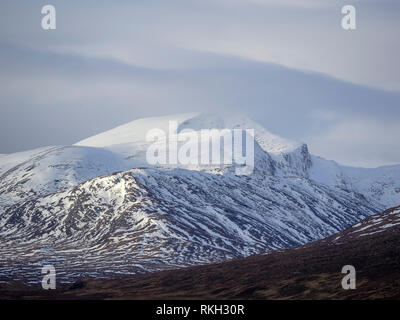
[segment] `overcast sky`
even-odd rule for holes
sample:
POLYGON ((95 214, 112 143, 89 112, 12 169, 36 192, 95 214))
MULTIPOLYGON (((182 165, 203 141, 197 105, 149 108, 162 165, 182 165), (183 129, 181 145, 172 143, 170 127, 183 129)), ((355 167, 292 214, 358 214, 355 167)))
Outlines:
POLYGON ((41 9, 48 1, 1 0, 0 8, 0 153, 9 153, 47 145, 69 144, 137 118, 181 112, 220 110, 245 112, 275 134, 307 143, 311 152, 344 164, 360 166, 374 166, 400 163, 400 0, 354 0, 350 2, 335 0, 178 0, 50 1, 57 9, 57 30, 44 31, 41 27, 41 9), (348 4, 354 5, 357 11, 357 30, 346 31, 341 28, 341 7, 348 4))

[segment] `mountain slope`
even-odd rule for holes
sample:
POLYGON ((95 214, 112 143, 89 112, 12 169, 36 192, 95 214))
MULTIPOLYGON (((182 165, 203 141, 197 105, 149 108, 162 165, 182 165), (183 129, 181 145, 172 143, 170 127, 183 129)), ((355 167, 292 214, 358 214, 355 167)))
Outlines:
POLYGON ((381 213, 369 217, 356 224, 334 236, 332 236, 326 240, 336 244, 350 241, 364 237, 368 237, 373 235, 377 235, 381 233, 390 232, 398 232, 400 229, 400 206, 388 209, 381 213))
POLYGON ((55 192, 59 190, 74 186, 82 182, 98 176, 107 174, 127 168, 120 156, 106 150, 97 148, 70 146, 55 146, 37 149, 31 151, 7 155, 0 159, 0 213, 1 211, 1 206, 11 205, 30 198, 35 198, 55 192))
MULTIPOLYGON (((146 151, 151 143, 145 140, 146 132, 154 128, 160 128, 168 132, 169 121, 176 121, 179 125, 178 129, 179 133, 191 126, 195 129, 200 129, 207 121, 211 122, 204 128, 214 128, 218 129, 228 126, 228 128, 256 128, 255 157, 255 170, 260 174, 274 175, 277 169, 297 172, 297 167, 290 163, 287 159, 291 160, 296 153, 288 150, 299 148, 296 144, 287 140, 274 136, 250 120, 241 116, 233 117, 227 120, 215 115, 202 115, 184 114, 156 118, 140 119, 80 142, 73 146, 58 146, 42 148, 3 156, 0 159, 0 212, 8 205, 14 204, 24 200, 49 194, 78 184, 94 177, 139 167, 153 167, 146 161, 146 151), (268 146, 269 150, 284 150, 288 151, 284 157, 279 155, 274 159, 275 155, 264 150, 268 146)), ((234 170, 232 168, 216 165, 210 165, 202 166, 196 165, 166 164, 166 168, 174 168, 178 167, 192 170, 215 171, 224 172, 234 170)), ((304 159, 300 158, 298 162, 300 168, 304 159)))
POLYGON ((108 278, 120 274, 140 273, 226 260, 300 245, 326 237, 388 207, 388 203, 397 202, 398 166, 373 169, 348 168, 310 154, 306 145, 275 136, 254 122, 242 116, 192 115, 188 114, 138 120, 83 141, 74 146, 51 147, 0 157, 0 276, 37 282, 38 268, 46 262, 56 265, 60 281, 69 282, 83 276, 108 278), (242 176, 235 175, 235 164, 211 166, 187 165, 149 165, 146 160, 146 151, 150 144, 145 138, 146 132, 154 128, 168 129, 170 120, 176 120, 179 134, 190 128, 196 133, 204 129, 254 129, 254 170, 251 174, 242 176))
POLYGON ((58 287, 56 291, 49 292, 33 287, 24 286, 14 282, 7 282, 0 287, 0 296, 4 298, 47 299, 214 299, 400 299, 400 216, 400 206, 372 216, 358 224, 328 238, 297 248, 220 263, 174 270, 131 276, 122 276, 117 279, 101 280, 81 279, 71 286, 58 287), (344 290, 341 286, 342 279, 345 275, 340 272, 345 265, 354 265, 356 272, 356 290, 344 290), (361 229, 380 228, 381 232, 363 232, 361 229), (379 227, 375 222, 380 221, 379 227))
MULTIPOLYGON (((357 168, 340 165, 333 161, 310 155, 306 145, 276 136, 258 124, 245 116, 236 114, 222 115, 217 114, 183 114, 136 120, 106 132, 89 138, 79 142, 75 145, 103 147, 137 162, 130 167, 148 166, 144 155, 150 143, 145 140, 145 133, 154 128, 163 129, 167 134, 169 121, 177 121, 179 134, 186 129, 192 129, 198 132, 202 129, 254 129, 255 133, 254 138, 256 146, 255 151, 256 164, 255 168, 259 173, 280 176, 298 176, 309 179, 328 186, 335 186, 361 193, 371 201, 380 203, 383 207, 391 207, 400 204, 400 165, 382 167, 378 168, 357 168)), ((204 170, 204 168, 193 166, 185 166, 179 165, 179 167, 194 170, 204 170)))
MULTIPOLYGON (((400 166, 391 166, 373 169, 354 168, 341 166, 332 161, 311 155, 306 145, 275 136, 253 121, 241 115, 222 116, 215 114, 180 114, 155 118, 140 119, 79 142, 74 146, 50 147, 2 156, 0 160, 0 207, 20 201, 31 197, 43 195, 70 187, 97 176, 140 167, 152 167, 146 160, 146 151, 151 143, 145 140, 145 136, 149 129, 160 128, 168 132, 169 121, 177 121, 179 133, 189 128, 194 130, 209 129, 238 128, 255 130, 255 159, 254 170, 256 174, 280 177, 294 176, 313 180, 317 183, 361 193, 370 201, 379 203, 383 208, 397 205, 400 201, 400 166)), ((179 168, 212 172, 233 172, 228 167, 173 164, 166 164, 167 168, 179 168)))
POLYGON ((8 207, 1 216, 0 223, 0 276, 12 273, 15 278, 37 280, 35 265, 49 262, 58 268, 58 277, 63 281, 71 281, 83 274, 96 277, 106 277, 110 274, 146 272, 224 260, 294 246, 325 237, 346 227, 379 210, 374 204, 366 201, 362 195, 338 189, 332 189, 316 184, 309 180, 296 178, 224 175, 185 170, 133 169, 133 170, 95 178, 74 187, 8 207))
POLYGON ((400 165, 386 166, 375 168, 358 168, 338 165, 336 162, 327 160, 312 155, 311 160, 313 164, 310 168, 309 173, 309 178, 319 183, 332 186, 333 185, 360 193, 372 201, 380 203, 387 208, 395 206, 400 203, 400 165))

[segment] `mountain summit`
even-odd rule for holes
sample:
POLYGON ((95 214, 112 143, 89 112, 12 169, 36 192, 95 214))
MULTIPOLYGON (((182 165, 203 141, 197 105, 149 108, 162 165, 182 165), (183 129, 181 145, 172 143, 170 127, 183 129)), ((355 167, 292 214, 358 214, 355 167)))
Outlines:
POLYGON ((400 165, 373 169, 349 168, 310 154, 307 146, 278 137, 246 117, 233 115, 229 117, 200 114, 187 114, 137 120, 79 142, 73 146, 54 146, 0 157, 0 275, 37 282, 37 271, 31 266, 49 262, 57 268, 57 278, 67 282, 83 276, 108 277, 119 274, 140 273, 219 261, 296 246, 332 235, 383 209, 399 204, 400 186, 400 165), (155 128, 168 132, 170 121, 175 121, 179 134, 188 129, 198 132, 204 129, 254 129, 254 171, 248 175, 236 175, 229 166, 215 169, 189 165, 161 167, 147 164, 145 156, 150 143, 145 140, 147 132, 155 128))
POLYGON ((189 113, 187 114, 178 114, 160 117, 153 117, 136 120, 78 142, 74 145, 80 146, 99 147, 106 148, 125 155, 129 155, 135 147, 141 146, 146 143, 146 133, 155 128, 168 132, 170 122, 177 122, 177 134, 189 129, 196 131, 211 129, 254 129, 256 141, 264 151, 274 154, 292 151, 300 146, 300 144, 272 134, 260 125, 244 115, 236 114, 225 115, 216 113, 189 113))

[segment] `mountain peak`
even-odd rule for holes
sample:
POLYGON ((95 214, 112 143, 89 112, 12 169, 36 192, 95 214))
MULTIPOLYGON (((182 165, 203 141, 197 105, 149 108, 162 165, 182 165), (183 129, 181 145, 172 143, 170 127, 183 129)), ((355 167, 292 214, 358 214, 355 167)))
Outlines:
POLYGON ((155 128, 160 129, 168 133, 169 121, 176 121, 178 126, 178 133, 186 129, 191 129, 197 131, 204 129, 254 129, 256 141, 264 151, 275 154, 290 152, 301 146, 301 144, 278 136, 270 132, 262 126, 245 115, 238 113, 232 113, 228 114, 214 112, 216 113, 185 113, 159 117, 151 117, 138 119, 104 132, 80 141, 75 144, 81 146, 104 147, 121 150, 123 145, 142 144, 146 142, 145 138, 148 131, 155 128))

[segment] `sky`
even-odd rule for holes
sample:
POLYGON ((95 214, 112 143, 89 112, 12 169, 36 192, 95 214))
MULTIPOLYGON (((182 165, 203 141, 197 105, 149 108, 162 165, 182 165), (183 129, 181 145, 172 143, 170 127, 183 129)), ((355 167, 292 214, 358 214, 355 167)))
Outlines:
POLYGON ((41 9, 48 1, 2 0, 0 7, 0 153, 10 153, 48 145, 68 145, 121 124, 140 118, 184 112, 218 111, 246 113, 274 133, 286 138, 307 143, 311 153, 348 165, 370 167, 400 163, 400 36, 400 2, 396 0, 355 0, 351 1, 327 0, 118 0, 50 1, 56 7, 56 30, 41 29, 41 9), (356 8, 356 30, 344 30, 341 26, 341 8, 348 3, 356 8))

